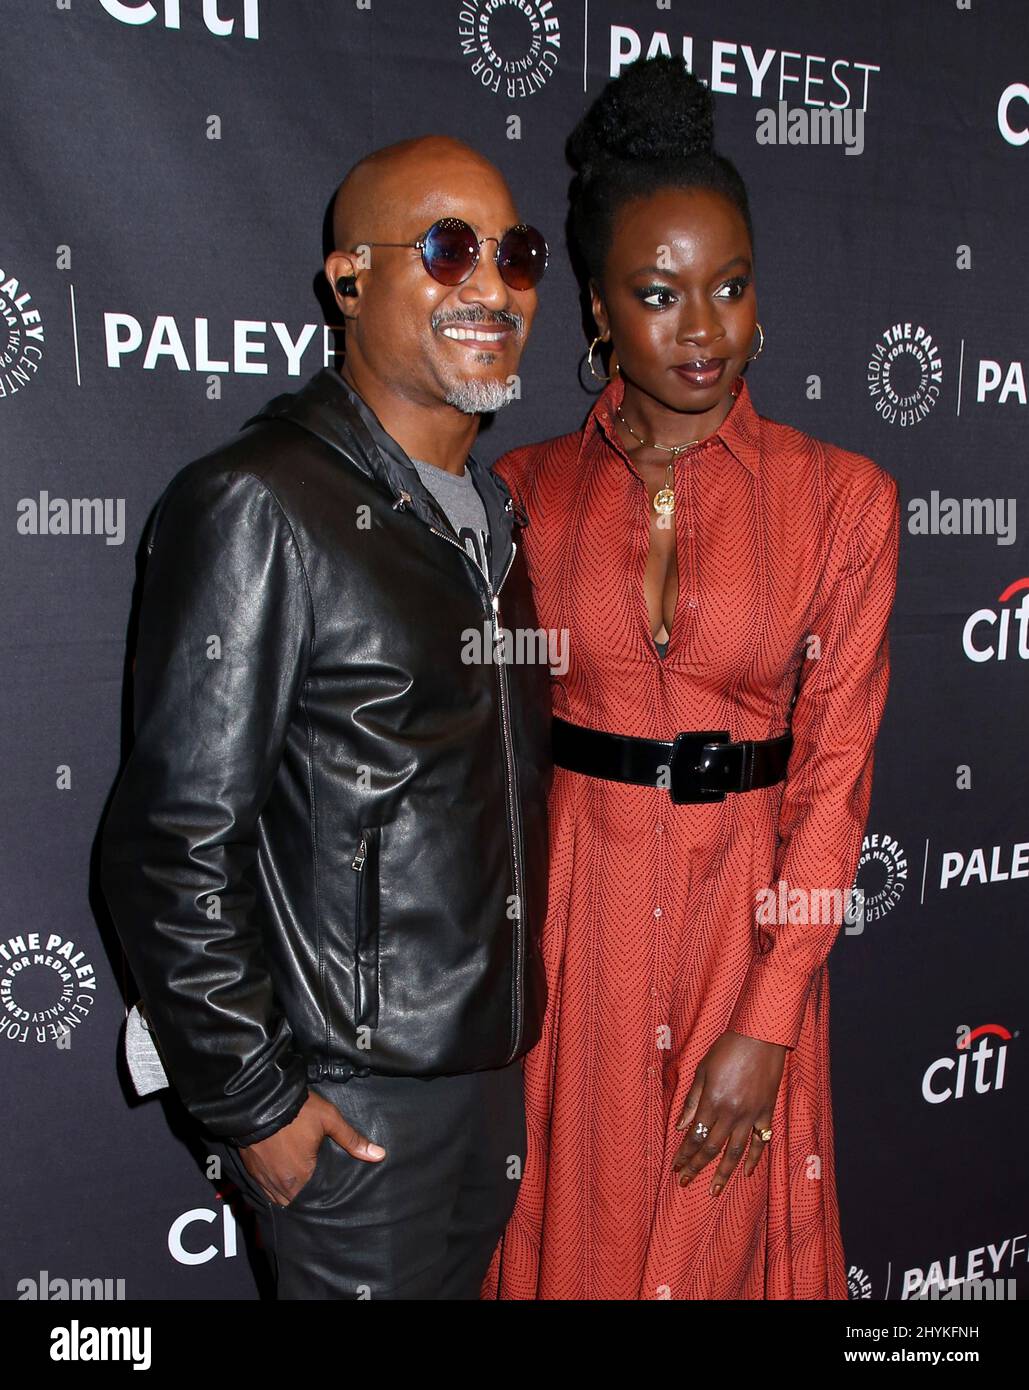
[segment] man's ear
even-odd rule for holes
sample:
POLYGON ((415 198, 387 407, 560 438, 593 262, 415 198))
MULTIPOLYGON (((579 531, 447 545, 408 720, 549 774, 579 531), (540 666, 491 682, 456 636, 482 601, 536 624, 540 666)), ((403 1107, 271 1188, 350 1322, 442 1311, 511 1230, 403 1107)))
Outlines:
POLYGON ((360 294, 357 273, 360 268, 355 258, 351 253, 335 251, 328 256, 325 263, 325 274, 337 302, 345 317, 352 318, 357 316, 360 294))

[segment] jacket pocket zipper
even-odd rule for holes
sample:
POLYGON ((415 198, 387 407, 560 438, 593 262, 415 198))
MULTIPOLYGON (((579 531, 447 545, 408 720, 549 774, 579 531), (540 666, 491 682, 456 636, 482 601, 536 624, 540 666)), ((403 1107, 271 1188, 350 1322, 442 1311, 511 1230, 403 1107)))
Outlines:
POLYGON ((354 979, 354 1015, 356 1028, 367 1027, 374 1029, 378 1023, 379 987, 378 858, 379 827, 362 829, 352 868, 356 874, 354 979))

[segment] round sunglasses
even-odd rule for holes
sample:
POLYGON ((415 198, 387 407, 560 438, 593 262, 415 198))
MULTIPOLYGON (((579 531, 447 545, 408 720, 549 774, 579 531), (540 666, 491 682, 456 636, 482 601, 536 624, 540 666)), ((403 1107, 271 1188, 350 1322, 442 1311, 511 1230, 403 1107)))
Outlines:
MULTIPOLYGON (((438 220, 414 243, 365 243, 370 246, 412 247, 420 250, 423 266, 430 276, 444 285, 453 286, 463 283, 472 273, 479 261, 481 244, 493 237, 477 238, 471 226, 459 218, 445 217, 438 220)), ((540 281, 547 267, 549 253, 545 238, 537 229, 526 224, 517 224, 509 229, 497 243, 494 259, 504 283, 517 290, 529 290, 540 281)))

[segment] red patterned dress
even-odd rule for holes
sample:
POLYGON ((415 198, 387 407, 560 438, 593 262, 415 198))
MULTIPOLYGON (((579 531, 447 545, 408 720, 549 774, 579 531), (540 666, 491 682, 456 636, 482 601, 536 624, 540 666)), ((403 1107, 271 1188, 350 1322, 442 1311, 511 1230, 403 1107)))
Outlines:
POLYGON ((760 889, 849 889, 854 881, 871 791, 874 745, 889 681, 888 622, 894 597, 899 531, 897 483, 872 460, 758 415, 744 380, 720 429, 676 464, 674 515, 680 593, 664 658, 652 640, 644 591, 650 508, 645 486, 617 438, 613 418, 625 386, 617 376, 600 395, 582 431, 509 452, 495 465, 530 517, 523 538, 542 627, 569 632, 569 668, 553 683, 554 713, 573 723, 632 736, 669 739, 681 730, 729 729, 732 740, 775 737, 792 725, 794 741, 785 784, 727 795, 721 803, 673 805, 664 789, 615 783, 556 768, 550 803, 552 870, 543 945, 550 994, 543 1036, 524 1061, 529 1147, 516 1209, 484 1281, 482 1297, 511 1299, 845 1299, 847 1286, 834 1173, 826 957, 841 924, 814 909, 761 925, 754 911, 760 889), (682 1137, 674 1128, 697 1065, 718 1036, 729 1029, 788 1047, 773 1117, 773 1137, 750 1178, 740 1164, 719 1196, 708 1193, 716 1163, 683 1188, 670 1168, 682 1137))

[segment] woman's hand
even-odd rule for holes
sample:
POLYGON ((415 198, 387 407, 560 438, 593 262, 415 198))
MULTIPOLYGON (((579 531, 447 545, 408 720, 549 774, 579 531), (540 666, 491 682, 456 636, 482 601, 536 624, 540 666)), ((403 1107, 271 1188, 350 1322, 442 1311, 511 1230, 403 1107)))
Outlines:
POLYGON ((731 1031, 721 1034, 700 1062, 676 1128, 689 1130, 674 1159, 673 1170, 680 1173, 679 1183, 685 1185, 726 1148, 711 1185, 711 1195, 718 1195, 751 1143, 744 1170, 749 1177, 759 1161, 765 1145, 754 1129, 770 1128, 787 1048, 731 1031), (697 1123, 708 1127, 705 1138, 696 1133, 697 1123))

